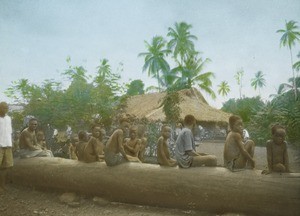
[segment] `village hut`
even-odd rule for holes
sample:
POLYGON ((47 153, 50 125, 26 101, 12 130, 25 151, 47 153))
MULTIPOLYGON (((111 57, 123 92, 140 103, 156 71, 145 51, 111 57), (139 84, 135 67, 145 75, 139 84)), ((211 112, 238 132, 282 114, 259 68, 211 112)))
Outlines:
MULTIPOLYGON (((179 106, 181 110, 180 119, 183 120, 185 115, 190 114, 194 115, 197 121, 197 123, 205 127, 218 127, 227 128, 229 118, 231 114, 215 108, 211 107, 207 102, 201 93, 195 88, 185 89, 178 91, 181 99, 179 106)), ((136 116, 136 118, 141 119, 145 118, 150 121, 160 121, 165 122, 166 117, 163 111, 162 101, 166 94, 166 92, 161 92, 159 93, 151 93, 142 95, 138 95, 130 97, 127 102, 127 107, 124 111, 128 114, 136 116)))

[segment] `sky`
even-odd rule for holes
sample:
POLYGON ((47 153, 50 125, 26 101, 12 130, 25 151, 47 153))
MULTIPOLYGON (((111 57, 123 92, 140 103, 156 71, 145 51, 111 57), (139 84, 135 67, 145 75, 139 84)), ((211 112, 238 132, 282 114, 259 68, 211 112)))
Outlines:
MULTIPOLYGON (((118 72, 119 64, 123 63, 123 71, 121 72, 122 82, 129 82, 136 79, 142 79, 146 87, 157 84, 155 79, 148 77, 147 72, 141 71, 145 60, 137 55, 142 52, 146 52, 145 41, 150 42, 153 37, 159 35, 167 39, 168 27, 174 27, 176 22, 185 22, 192 25, 190 32, 199 39, 195 42, 195 49, 201 52, 201 56, 210 60, 203 72, 212 71, 215 75, 213 81, 213 89, 217 94, 218 86, 222 81, 228 81, 232 91, 225 97, 218 95, 215 101, 206 94, 202 92, 209 104, 214 107, 221 108, 223 103, 231 98, 239 98, 239 87, 234 76, 238 70, 244 69, 242 93, 245 97, 253 97, 259 95, 258 90, 254 90, 249 83, 258 71, 262 71, 266 80, 266 86, 260 90, 261 96, 264 100, 268 100, 271 94, 276 94, 279 85, 288 81, 292 74, 289 50, 285 47, 280 47, 281 34, 275 32, 285 27, 285 21, 295 20, 300 27, 300 0, 176 0, 42 0, 0 0, 0 101, 12 102, 5 96, 4 91, 15 81, 22 79, 28 79, 32 83, 40 85, 45 79, 53 79, 67 85, 68 81, 61 75, 68 67, 66 60, 69 55, 72 66, 84 66, 90 75, 95 75, 101 59, 108 59, 113 72, 118 72)), ((296 45, 292 50, 294 60, 298 60, 297 55, 300 51, 300 46, 296 45)))

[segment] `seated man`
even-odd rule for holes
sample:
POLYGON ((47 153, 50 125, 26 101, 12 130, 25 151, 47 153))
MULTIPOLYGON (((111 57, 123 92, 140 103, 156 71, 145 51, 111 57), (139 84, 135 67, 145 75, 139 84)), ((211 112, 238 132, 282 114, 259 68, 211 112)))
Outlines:
POLYGON ((194 116, 192 115, 186 115, 184 119, 184 127, 181 132, 180 132, 176 141, 175 155, 176 157, 177 162, 180 168, 199 167, 204 165, 205 166, 216 166, 217 164, 217 160, 216 156, 203 153, 196 152, 195 142, 194 139, 192 131, 196 125, 196 120, 194 116))
POLYGON ((137 129, 139 129, 135 126, 132 126, 130 129, 129 134, 130 138, 125 138, 124 143, 124 149, 126 154, 131 156, 134 157, 138 157, 140 149, 141 149, 141 140, 137 138, 137 129))
POLYGON ((129 128, 130 124, 128 118, 124 117, 120 119, 120 128, 116 129, 110 137, 108 141, 107 142, 105 150, 105 161, 108 167, 109 166, 113 166, 118 165, 122 163, 129 162, 140 162, 140 161, 137 157, 133 157, 129 155, 126 154, 123 145, 124 134, 126 134, 129 128))
POLYGON ((19 143, 20 151, 20 156, 21 158, 40 157, 53 157, 52 151, 48 150, 43 150, 41 146, 38 145, 35 131, 38 123, 36 118, 31 118, 29 121, 29 126, 22 131, 20 135, 19 143))
POLYGON ((243 140, 243 126, 242 119, 238 116, 232 115, 229 119, 229 123, 230 131, 227 136, 224 147, 224 166, 233 171, 233 169, 238 169, 245 168, 247 164, 250 165, 251 168, 255 168, 255 162, 253 157, 254 155, 254 151, 255 145, 253 141, 249 139, 244 143, 243 140))
POLYGON ((170 153, 168 149, 168 140, 171 136, 171 131, 172 131, 170 127, 166 125, 165 124, 162 128, 161 135, 159 139, 158 138, 157 149, 157 160, 159 165, 163 166, 167 166, 172 167, 177 166, 177 164, 176 160, 170 157, 170 153))
POLYGON ((69 147, 69 159, 76 160, 78 160, 76 153, 76 148, 79 142, 78 134, 75 133, 71 135, 69 147))
POLYGON ((268 170, 265 170, 261 173, 265 174, 268 174, 274 172, 291 172, 289 169, 289 161, 287 149, 287 144, 285 140, 286 132, 285 128, 282 126, 277 124, 273 126, 271 130, 272 134, 272 140, 268 140, 266 145, 267 149, 267 154, 268 170))
POLYGON ((104 160, 104 147, 105 147, 102 141, 102 139, 101 126, 96 124, 92 126, 92 135, 87 143, 85 148, 84 151, 84 161, 88 163, 99 161, 99 162, 103 162, 104 160))

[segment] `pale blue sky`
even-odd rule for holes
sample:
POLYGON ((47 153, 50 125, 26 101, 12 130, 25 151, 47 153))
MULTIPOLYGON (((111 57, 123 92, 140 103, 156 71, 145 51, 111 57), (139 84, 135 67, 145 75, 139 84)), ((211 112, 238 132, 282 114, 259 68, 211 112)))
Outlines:
MULTIPOLYGON (((226 98, 220 96, 214 101, 204 94, 206 98, 212 106, 220 108, 223 102, 234 97, 239 97, 238 87, 234 75, 241 68, 245 69, 243 94, 249 98, 258 94, 250 85, 250 80, 257 71, 261 70, 265 75, 267 86, 262 89, 262 98, 267 99, 270 94, 274 94, 280 83, 286 82, 292 74, 290 64, 288 48, 280 48, 279 43, 281 35, 275 32, 279 29, 284 28, 285 20, 292 20, 297 21, 300 27, 300 0, 294 0, 243 0, 219 1, 210 0, 110 0, 106 1, 78 0, 25 0, 21 1, 9 0, 0 0, 0 100, 7 100, 3 93, 13 81, 23 78, 29 79, 31 83, 39 84, 46 79, 53 79, 66 82, 60 74, 67 68, 66 58, 70 55, 73 66, 85 66, 89 73, 94 75, 100 60, 107 57, 114 73, 117 69, 118 65, 121 61, 125 67, 121 75, 123 82, 136 79, 142 79, 147 86, 156 84, 155 80, 147 77, 147 73, 142 73, 143 59, 137 55, 145 50, 144 40, 150 41, 153 36, 160 35, 166 38, 168 27, 173 27, 175 22, 185 21, 193 26, 191 33, 199 38, 195 43, 197 50, 202 52, 203 58, 209 58, 213 61, 207 65, 206 71, 213 71, 217 77, 213 80, 213 87, 216 93, 218 84, 224 80, 230 83, 232 91, 226 98)), ((299 45, 293 50, 295 59, 300 49, 299 45)))

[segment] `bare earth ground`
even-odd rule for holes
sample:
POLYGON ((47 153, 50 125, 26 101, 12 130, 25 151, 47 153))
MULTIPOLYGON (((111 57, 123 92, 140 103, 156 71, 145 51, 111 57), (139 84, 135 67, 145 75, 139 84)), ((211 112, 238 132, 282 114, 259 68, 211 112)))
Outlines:
MULTIPOLYGON (((174 209, 134 205, 118 203, 112 203, 98 202, 95 198, 82 195, 78 195, 78 202, 67 204, 59 200, 62 193, 56 192, 50 192, 40 191, 12 184, 7 184, 7 190, 4 194, 0 194, 0 216, 17 216, 21 215, 26 216, 32 216, 36 215, 47 216, 70 216, 68 215, 77 216, 111 215, 114 216, 128 215, 135 216, 168 216, 191 215, 210 216, 215 214, 190 210, 174 209)), ((218 164, 223 164, 223 142, 203 142, 198 147, 198 151, 216 155, 218 159, 218 164)), ((291 169, 294 172, 300 172, 300 151, 295 149, 289 148, 289 153, 291 169)), ((263 147, 256 147, 255 156, 257 169, 266 169, 266 149, 263 147)), ((229 215, 240 215, 238 214, 226 214, 229 215)))

